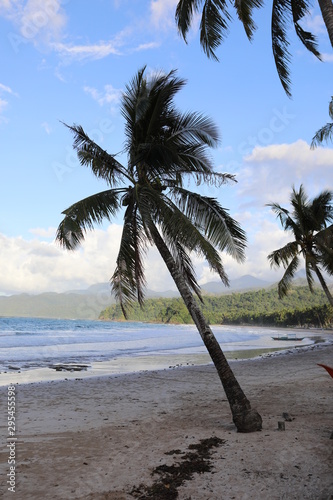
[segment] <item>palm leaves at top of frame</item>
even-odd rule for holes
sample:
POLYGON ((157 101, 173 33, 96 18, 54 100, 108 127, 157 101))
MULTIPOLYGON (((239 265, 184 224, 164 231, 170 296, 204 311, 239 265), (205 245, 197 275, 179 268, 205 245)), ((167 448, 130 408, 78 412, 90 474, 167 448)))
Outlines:
MULTIPOLYGON (((278 74, 283 87, 288 96, 291 96, 290 85, 289 67, 290 59, 288 32, 289 28, 293 26, 298 37, 307 49, 320 59, 320 54, 317 49, 316 37, 310 32, 303 29, 300 23, 309 12, 311 4, 310 0, 272 0, 271 30, 273 55, 278 74)), ((201 12, 200 35, 200 44, 208 57, 218 61, 216 50, 227 35, 231 19, 230 6, 226 0, 180 0, 177 5, 175 16, 179 32, 185 41, 195 15, 201 12)), ((234 0, 231 4, 235 9, 237 17, 243 24, 247 37, 251 41, 257 26, 253 19, 253 11, 263 7, 263 0, 234 0)))

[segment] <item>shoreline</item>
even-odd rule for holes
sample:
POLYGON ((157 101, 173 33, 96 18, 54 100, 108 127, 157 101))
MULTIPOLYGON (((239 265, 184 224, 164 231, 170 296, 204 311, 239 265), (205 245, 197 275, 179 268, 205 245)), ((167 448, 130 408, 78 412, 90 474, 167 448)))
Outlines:
MULTIPOLYGON (((199 366, 212 364, 211 358, 204 348, 201 353, 176 351, 168 353, 160 353, 118 357, 106 361, 87 363, 56 363, 47 367, 39 367, 27 369, 16 369, 0 372, 0 388, 11 384, 27 384, 63 380, 89 379, 104 376, 104 377, 125 374, 139 373, 149 371, 170 369, 182 366, 199 366), (59 366, 64 368, 56 370, 59 366)), ((316 346, 330 345, 333 341, 333 337, 324 337, 311 329, 312 336, 307 337, 312 343, 300 344, 288 341, 280 341, 281 347, 256 347, 255 344, 242 349, 233 348, 224 352, 229 362, 257 359, 290 354, 295 350, 312 349, 316 346)), ((292 329, 283 329, 290 333, 292 329)))
MULTIPOLYGON (((317 344, 288 354, 232 362, 232 368, 247 397, 263 418, 263 432, 247 434, 237 433, 231 420, 230 408, 213 365, 202 365, 76 380, 45 382, 17 386, 17 437, 16 496, 21 500, 64 500, 133 500, 132 490, 143 484, 149 487, 159 478, 151 472, 158 466, 170 466, 181 463, 186 453, 203 439, 218 438, 222 443, 211 453, 212 472, 196 474, 178 488, 178 500, 215 500, 219 498, 232 499, 271 500, 329 499, 333 494, 331 434, 333 430, 332 379, 317 363, 333 364, 333 345, 317 344), (285 422, 285 432, 278 431, 278 422, 283 420, 282 413, 288 413, 292 420, 285 422)), ((5 500, 13 494, 6 491, 6 454, 2 448, 0 468, 1 472, 0 492, 5 500)), ((0 394, 5 397, 7 388, 1 386, 0 394)))

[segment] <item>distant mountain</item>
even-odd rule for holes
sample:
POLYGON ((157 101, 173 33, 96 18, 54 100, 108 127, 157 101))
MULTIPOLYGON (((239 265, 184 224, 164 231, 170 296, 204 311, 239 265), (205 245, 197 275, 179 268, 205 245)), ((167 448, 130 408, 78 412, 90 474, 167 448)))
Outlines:
MULTIPOLYGON (((111 292, 110 284, 107 282, 93 285, 84 290, 74 290, 62 293, 48 292, 35 295, 25 294, 27 293, 8 296, 0 296, 0 316, 35 317, 70 319, 97 319, 101 311, 116 302, 111 292)), ((156 292, 148 290, 146 294, 147 298, 168 297, 177 297, 180 295, 176 291, 156 292)))
MULTIPOLYGON (((76 319, 97 319, 103 310, 116 302, 111 292, 110 282, 105 282, 92 285, 85 289, 72 290, 67 292, 59 293, 51 292, 34 295, 26 294, 19 294, 8 296, 0 296, 0 316, 44 317, 49 318, 76 319)), ((236 292, 242 292, 275 287, 276 283, 271 282, 259 279, 249 275, 245 275, 241 277, 230 281, 230 287, 225 287, 221 281, 213 281, 203 284, 201 287, 203 294, 213 295, 224 295, 236 292)), ((179 297, 179 292, 171 290, 160 292, 146 290, 146 298, 168 298, 179 297)), ((296 275, 294 284, 297 286, 307 284, 304 280, 305 273, 301 271, 296 275)))
POLYGON ((206 283, 201 286, 202 290, 207 293, 212 294, 226 294, 231 293, 235 291, 246 291, 266 288, 272 286, 274 282, 270 282, 256 278, 250 275, 245 275, 241 277, 230 281, 230 287, 226 287, 221 281, 215 281, 206 283))
POLYGON ((0 296, 0 316, 36 317, 70 319, 96 319, 102 309, 109 306, 115 302, 110 293, 85 293, 57 293, 51 292, 34 295, 25 294, 13 295, 8 297, 0 296))

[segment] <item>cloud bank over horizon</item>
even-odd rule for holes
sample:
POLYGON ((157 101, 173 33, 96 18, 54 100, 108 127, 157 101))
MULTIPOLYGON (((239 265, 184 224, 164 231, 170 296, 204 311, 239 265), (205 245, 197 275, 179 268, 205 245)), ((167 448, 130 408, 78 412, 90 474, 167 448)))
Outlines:
MULTIPOLYGON (((266 147, 256 147, 244 159, 233 201, 239 206, 237 212, 231 214, 241 225, 248 237, 245 263, 239 264, 227 255, 222 255, 226 272, 231 280, 247 274, 269 281, 277 281, 282 275, 283 270, 275 271, 271 269, 266 256, 273 250, 286 244, 290 238, 281 228, 266 203, 273 201, 287 207, 292 185, 303 183, 311 199, 325 188, 333 189, 333 185, 327 185, 328 172, 333 162, 333 150, 322 148, 312 151, 306 142, 299 140, 292 144, 270 145, 266 147)), ((65 251, 53 241, 57 228, 34 228, 29 231, 35 236, 30 240, 19 237, 8 237, 0 234, 0 260, 6 263, 6 268, 0 277, 0 293, 9 294, 21 292, 38 293, 49 291, 59 292, 75 289, 83 289, 93 284, 108 281, 113 273, 118 252, 122 229, 121 224, 111 224, 104 230, 99 228, 87 233, 85 242, 79 250, 72 252, 65 251)), ((158 292, 176 288, 157 250, 149 249, 146 260, 147 287, 158 292)), ((199 284, 219 279, 209 269, 205 261, 193 256, 199 284)))

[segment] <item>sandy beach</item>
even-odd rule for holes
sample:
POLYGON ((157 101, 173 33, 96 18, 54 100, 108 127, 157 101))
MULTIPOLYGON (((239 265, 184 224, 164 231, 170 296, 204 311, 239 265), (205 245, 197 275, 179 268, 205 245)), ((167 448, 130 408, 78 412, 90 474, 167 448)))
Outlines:
MULTIPOLYGON (((333 346, 316 345, 309 348, 297 349, 287 355, 270 356, 260 359, 230 362, 245 393, 263 417, 263 431, 241 435, 235 430, 226 398, 214 368, 210 365, 194 366, 108 377, 91 378, 61 381, 16 385, 15 493, 8 491, 8 458, 10 451, 4 440, 1 449, 1 474, 0 497, 22 500, 69 499, 103 499, 116 500, 178 498, 182 500, 259 499, 333 499, 333 380, 317 362, 333 366, 333 346), (191 468, 200 454, 199 469, 191 468), (278 430, 278 422, 284 422, 285 430, 278 430), (201 444, 211 443, 204 453, 201 444)), ((0 387, 1 401, 7 401, 7 387, 0 387)), ((1 426, 7 439, 6 423, 3 410, 1 426)))

